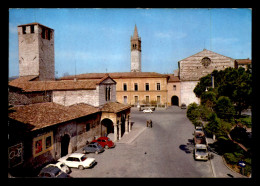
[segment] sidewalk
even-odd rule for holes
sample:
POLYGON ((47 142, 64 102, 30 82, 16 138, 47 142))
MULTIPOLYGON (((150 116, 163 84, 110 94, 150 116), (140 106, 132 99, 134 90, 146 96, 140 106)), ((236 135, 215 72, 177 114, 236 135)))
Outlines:
MULTIPOLYGON (((210 160, 212 168, 212 170, 214 177, 219 178, 247 178, 247 177, 240 174, 234 171, 227 166, 221 155, 219 155, 215 153, 211 152, 214 156, 213 159, 210 160)), ((207 138, 208 144, 213 143, 213 142, 212 138, 207 138)))
POLYGON ((133 142, 147 127, 144 125, 139 124, 135 123, 134 124, 132 127, 132 129, 128 134, 124 134, 120 140, 116 141, 116 143, 120 143, 129 144, 133 142))
MULTIPOLYGON (((115 141, 115 143, 122 144, 129 144, 133 142, 143 131, 147 128, 146 125, 137 123, 135 122, 132 127, 131 131, 128 133, 124 133, 124 134, 121 138, 120 140, 115 141)), ((109 135, 108 133, 108 137, 111 139, 115 138, 114 137, 114 133, 110 133, 109 135)))

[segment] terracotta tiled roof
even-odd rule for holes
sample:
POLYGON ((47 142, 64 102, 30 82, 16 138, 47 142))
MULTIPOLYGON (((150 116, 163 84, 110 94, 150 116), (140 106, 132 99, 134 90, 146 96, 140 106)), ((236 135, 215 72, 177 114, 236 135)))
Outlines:
POLYGON ((9 111, 9 115, 8 113, 9 118, 16 120, 20 122, 34 126, 33 130, 31 131, 35 130, 60 123, 68 121, 95 113, 99 112, 99 109, 95 107, 85 104, 78 104, 70 106, 66 106, 60 105, 52 102, 48 102, 46 103, 41 103, 22 106, 18 106, 10 108, 9 111))
POLYGON ((249 59, 236 59, 235 62, 237 62, 239 64, 251 64, 251 60, 249 59))
POLYGON ((168 82, 180 82, 180 80, 178 76, 174 76, 174 74, 169 74, 169 78, 168 82))
POLYGON ((81 80, 73 81, 75 80, 57 81, 29 81, 33 79, 32 75, 31 77, 20 77, 16 79, 9 82, 9 85, 15 87, 19 88, 26 92, 40 91, 59 90, 83 90, 81 89, 88 90, 95 90, 96 88, 96 84, 100 82, 100 79, 81 80))
MULTIPOLYGON (((156 73, 157 72, 116 72, 114 73, 109 73, 109 76, 114 79, 125 78, 154 78, 159 77, 168 78, 168 75, 156 73)), ((98 79, 103 78, 106 73, 88 73, 84 74, 76 75, 77 80, 78 79, 98 79)), ((73 79, 75 76, 66 76, 59 79, 64 80, 73 79)))
POLYGON ((105 104, 101 107, 100 111, 101 110, 103 112, 110 112, 117 113, 124 110, 131 108, 131 106, 129 105, 122 104, 118 102, 110 102, 105 104))

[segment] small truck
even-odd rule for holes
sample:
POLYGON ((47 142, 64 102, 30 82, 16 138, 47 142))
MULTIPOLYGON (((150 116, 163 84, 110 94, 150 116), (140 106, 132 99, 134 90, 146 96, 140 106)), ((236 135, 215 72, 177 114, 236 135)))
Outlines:
POLYGON ((203 160, 207 161, 209 158, 209 154, 207 149, 207 145, 205 144, 195 144, 194 153, 194 159, 197 160, 203 160))

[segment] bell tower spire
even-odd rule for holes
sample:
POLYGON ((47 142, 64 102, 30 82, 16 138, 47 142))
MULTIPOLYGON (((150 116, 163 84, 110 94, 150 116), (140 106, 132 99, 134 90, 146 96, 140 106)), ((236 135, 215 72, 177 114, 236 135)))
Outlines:
POLYGON ((141 72, 141 37, 138 36, 137 26, 135 25, 134 33, 132 37, 131 35, 131 72, 141 72))

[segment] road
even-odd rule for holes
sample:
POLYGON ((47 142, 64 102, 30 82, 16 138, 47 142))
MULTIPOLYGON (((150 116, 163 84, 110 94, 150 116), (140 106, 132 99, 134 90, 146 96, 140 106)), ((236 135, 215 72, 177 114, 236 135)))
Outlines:
POLYGON ((132 128, 137 127, 141 128, 146 127, 146 121, 150 118, 153 122, 153 128, 145 128, 141 134, 129 143, 122 143, 119 141, 114 149, 109 149, 100 154, 89 154, 89 157, 94 157, 98 163, 95 167, 83 170, 72 169, 71 177, 119 177, 148 178, 152 177, 175 178, 191 178, 214 177, 211 166, 210 161, 194 161, 192 149, 193 145, 189 144, 193 137, 194 126, 191 123, 186 116, 186 110, 182 110, 178 107, 171 107, 165 110, 156 110, 153 114, 137 111, 134 107, 131 111, 131 119, 134 123, 132 128))

